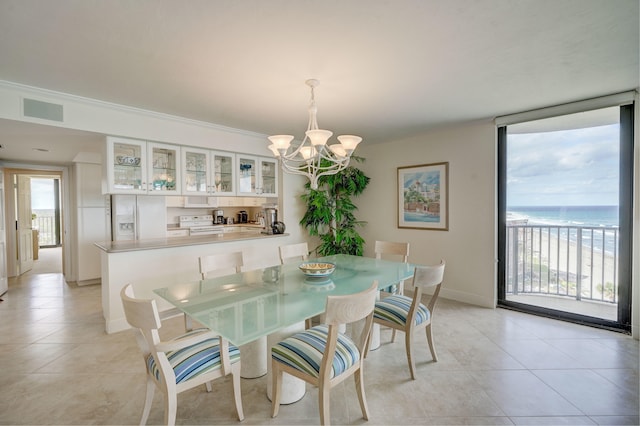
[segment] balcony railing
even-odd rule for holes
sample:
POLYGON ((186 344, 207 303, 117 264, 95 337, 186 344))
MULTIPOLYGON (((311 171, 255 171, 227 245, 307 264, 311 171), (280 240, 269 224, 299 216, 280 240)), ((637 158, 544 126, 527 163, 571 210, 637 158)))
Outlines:
POLYGON ((506 272, 507 294, 537 294, 569 297, 578 300, 587 300, 617 304, 618 284, 618 273, 617 268, 619 231, 617 227, 552 226, 540 225, 517 225, 507 224, 506 256, 506 272))
POLYGON ((42 247, 45 246, 57 246, 56 229, 56 224, 54 216, 45 216, 39 215, 34 219, 32 221, 32 225, 33 229, 37 229, 39 232, 39 241, 38 245, 42 247))

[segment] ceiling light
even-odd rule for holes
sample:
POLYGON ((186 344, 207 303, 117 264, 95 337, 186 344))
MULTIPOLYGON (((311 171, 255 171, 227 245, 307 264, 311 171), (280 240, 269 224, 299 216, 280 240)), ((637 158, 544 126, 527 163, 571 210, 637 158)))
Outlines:
POLYGON ((276 135, 268 137, 271 142, 269 148, 280 161, 282 168, 285 172, 307 176, 310 182, 310 187, 314 190, 318 188, 318 179, 322 176, 336 174, 348 166, 353 152, 363 138, 352 135, 342 135, 337 137, 339 143, 327 145, 327 141, 334 134, 330 131, 319 129, 317 122, 317 108, 315 103, 314 90, 319 84, 318 80, 310 79, 305 82, 311 89, 311 101, 309 107, 309 124, 302 143, 296 146, 291 144, 295 136, 290 135, 276 135))

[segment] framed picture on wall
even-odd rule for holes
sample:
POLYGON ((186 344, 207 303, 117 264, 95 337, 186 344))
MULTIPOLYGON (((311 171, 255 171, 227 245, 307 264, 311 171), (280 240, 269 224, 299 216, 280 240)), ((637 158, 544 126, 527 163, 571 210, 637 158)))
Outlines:
POLYGON ((402 167, 397 168, 398 198, 398 228, 404 228, 448 231, 448 162, 437 163, 402 167))

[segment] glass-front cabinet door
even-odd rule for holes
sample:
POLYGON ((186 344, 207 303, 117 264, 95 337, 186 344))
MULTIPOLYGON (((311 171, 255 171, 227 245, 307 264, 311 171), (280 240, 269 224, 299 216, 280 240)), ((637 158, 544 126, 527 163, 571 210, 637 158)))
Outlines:
POLYGON ((237 154, 237 158, 238 168, 237 167, 238 176, 237 183, 238 181, 237 194, 240 195, 257 195, 257 164, 258 160, 256 157, 248 156, 241 154, 237 154))
POLYGON ((235 195, 236 191, 235 188, 236 158, 234 153, 211 151, 213 171, 213 194, 224 196, 227 195, 235 195))
POLYGON ((186 147, 182 147, 183 183, 182 189, 182 193, 186 195, 207 195, 210 190, 210 151, 201 149, 186 147))
POLYGON ((106 146, 107 148, 106 157, 108 193, 133 194, 147 194, 147 183, 146 162, 147 146, 145 141, 141 141, 112 137, 108 137, 106 146))
POLYGON ((178 146, 155 143, 149 143, 148 147, 149 159, 149 165, 148 190, 149 194, 166 195, 176 195, 181 193, 180 189, 181 183, 180 156, 180 150, 178 146))
POLYGON ((278 159, 263 158, 259 158, 259 172, 260 177, 259 182, 258 193, 264 196, 277 196, 278 192, 278 159))

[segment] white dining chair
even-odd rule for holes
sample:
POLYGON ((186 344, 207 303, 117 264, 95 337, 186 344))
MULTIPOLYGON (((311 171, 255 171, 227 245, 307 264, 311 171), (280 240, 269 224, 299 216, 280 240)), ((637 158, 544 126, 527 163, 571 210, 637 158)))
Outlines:
MULTIPOLYGON (((279 252, 281 264, 296 261, 304 262, 308 260, 309 256, 309 251, 307 241, 302 243, 298 243, 279 246, 279 252)), ((319 319, 319 317, 309 318, 305 320, 305 328, 309 329, 312 325, 314 318, 319 319)))
POLYGON ((367 421, 369 416, 364 387, 363 359, 368 347, 371 328, 373 321, 373 312, 378 290, 376 281, 370 288, 356 294, 335 296, 328 296, 326 303, 326 323, 316 326, 287 338, 272 347, 272 417, 276 417, 279 411, 283 374, 287 373, 319 388, 320 424, 330 425, 330 390, 350 376, 354 375, 357 393, 363 417, 367 421), (356 340, 339 331, 339 325, 352 323, 365 319, 364 324, 356 340))
POLYGON ((413 353, 413 337, 416 330, 425 329, 427 342, 434 362, 438 361, 433 339, 432 324, 435 305, 438 298, 443 280, 446 263, 442 260, 438 266, 416 266, 413 278, 414 293, 412 298, 399 294, 392 295, 376 302, 374 314, 374 322, 405 333, 405 343, 407 359, 412 380, 415 380, 415 359, 413 353), (435 288, 428 305, 424 305, 421 301, 423 291, 430 288, 435 288))
POLYGON ((199 270, 203 280, 209 277, 225 275, 231 273, 240 273, 243 265, 243 256, 242 252, 231 252, 229 253, 220 253, 207 255, 199 257, 199 270))
POLYGON ((295 260, 303 261, 307 261, 309 256, 309 251, 307 242, 293 244, 283 245, 279 247, 279 252, 281 264, 295 260))
MULTIPOLYGON (((375 243, 374 250, 376 259, 383 259, 401 261, 407 264, 408 260, 410 244, 407 242, 394 242, 377 240, 375 243)), ((404 281, 400 281, 396 287, 387 289, 388 293, 400 294, 404 294, 404 281)))
MULTIPOLYGON (((146 397, 140 424, 146 424, 149 416, 156 387, 164 393, 164 420, 167 425, 175 425, 177 410, 177 394, 214 380, 231 374, 235 407, 239 421, 244 420, 240 383, 241 362, 239 349, 214 333, 204 329, 193 330, 169 340, 161 341, 159 331, 162 325, 155 300, 138 299, 134 297, 132 287, 129 283, 122 289, 120 294, 127 322, 139 332, 138 342, 144 359, 147 375, 146 397)), ((210 387, 206 388, 210 392, 210 387)))

